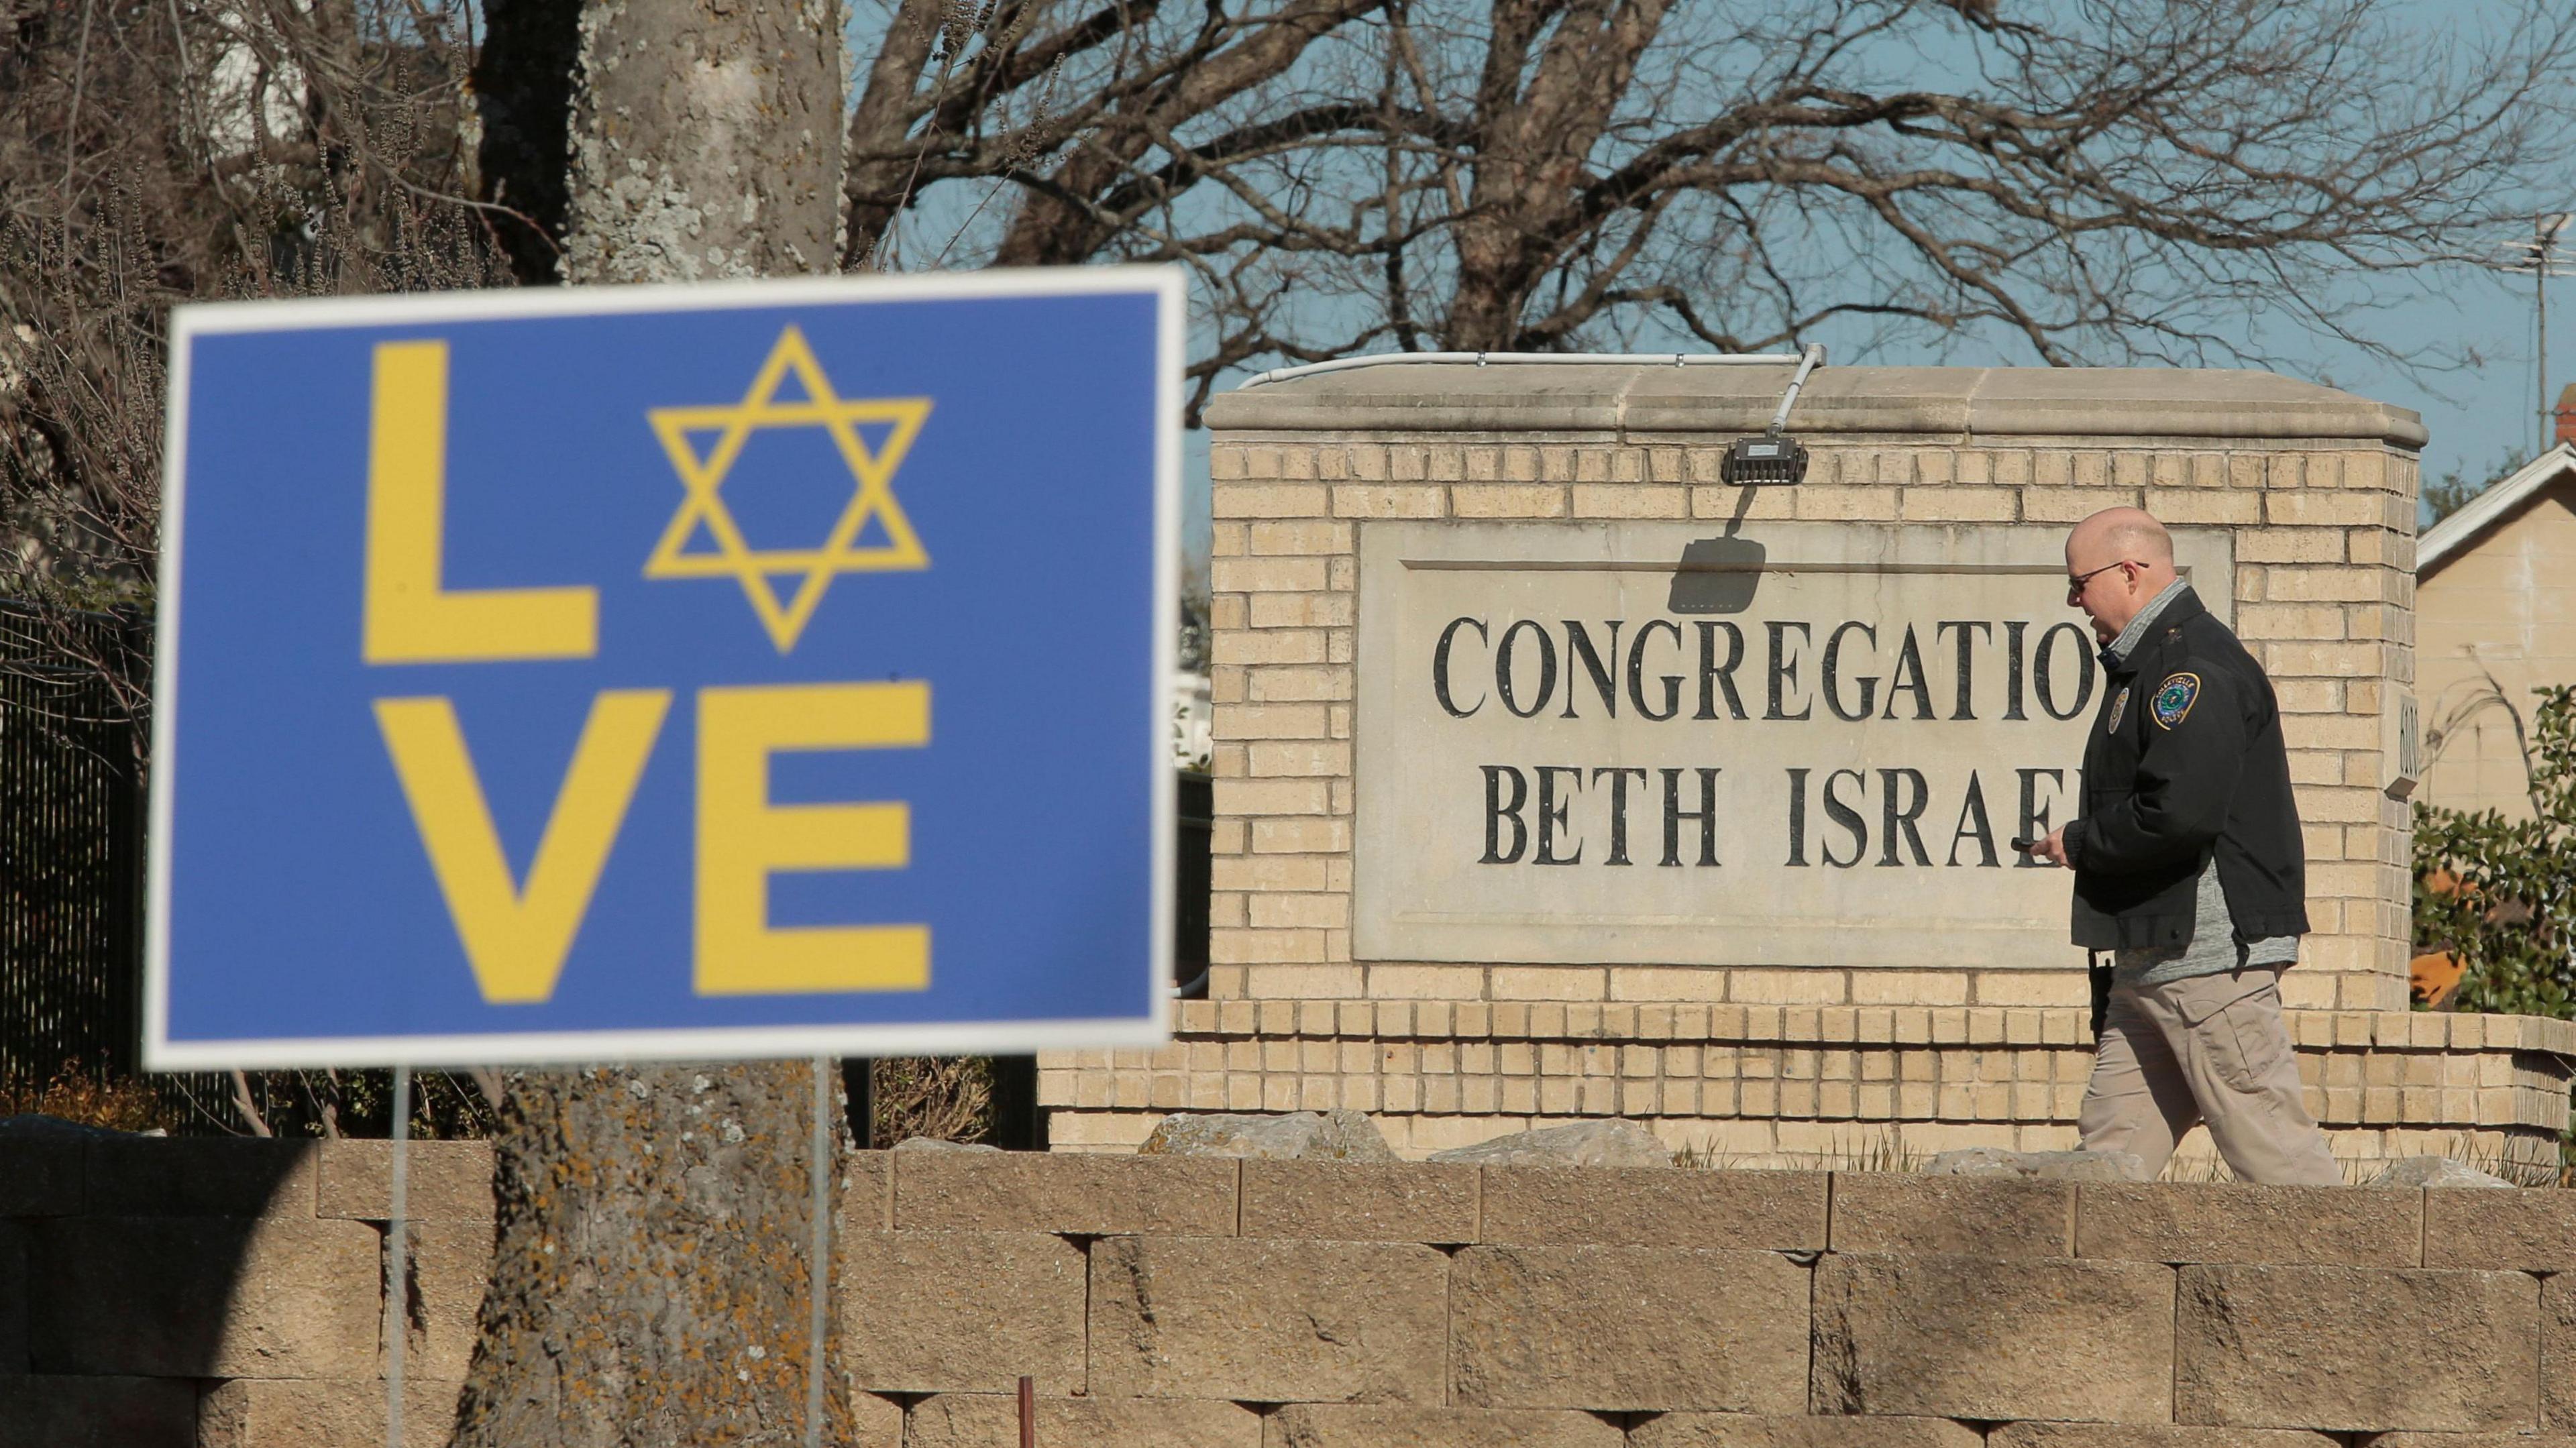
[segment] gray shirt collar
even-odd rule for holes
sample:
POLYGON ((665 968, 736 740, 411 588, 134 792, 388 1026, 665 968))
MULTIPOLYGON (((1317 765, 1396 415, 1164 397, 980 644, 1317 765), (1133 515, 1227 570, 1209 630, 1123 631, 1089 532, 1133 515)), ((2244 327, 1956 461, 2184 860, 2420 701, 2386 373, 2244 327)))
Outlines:
POLYGON ((2189 589, 2188 581, 2178 577, 2143 607, 2104 652, 2112 666, 2126 661, 2138 643, 2150 629, 2159 615, 2177 598, 2189 589))

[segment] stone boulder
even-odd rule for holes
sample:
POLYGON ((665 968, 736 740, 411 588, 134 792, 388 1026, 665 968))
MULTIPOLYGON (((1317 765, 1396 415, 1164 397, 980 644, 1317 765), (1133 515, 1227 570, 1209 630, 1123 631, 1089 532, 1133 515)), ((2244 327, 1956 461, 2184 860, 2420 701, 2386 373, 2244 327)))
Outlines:
POLYGON ((1164 1118, 1138 1151, 1145 1155, 1201 1156, 1314 1161, 1391 1162, 1397 1159, 1369 1117, 1355 1110, 1339 1109, 1328 1112, 1301 1111, 1281 1114, 1177 1113, 1164 1118))
POLYGON ((991 1144, 957 1142, 927 1137, 911 1137, 898 1142, 891 1150, 902 1152, 998 1152, 1002 1149, 991 1144))
POLYGON ((2393 1161, 2366 1184, 2375 1187, 2419 1188, 2434 1187, 2467 1187, 2512 1188, 2515 1183, 2448 1158, 2435 1156, 2414 1156, 2393 1161))
POLYGON ((1974 1147, 1940 1153, 1925 1167, 1925 1174, 2074 1181, 2131 1182, 2148 1180, 2143 1161, 2133 1153, 2080 1150, 2028 1152, 1989 1147, 1974 1147))
POLYGON ((1623 1119, 1603 1119, 1537 1129, 1499 1137, 1481 1143, 1435 1153, 1427 1159, 1433 1162, 1481 1165, 1668 1167, 1673 1164, 1673 1151, 1637 1122, 1623 1119))

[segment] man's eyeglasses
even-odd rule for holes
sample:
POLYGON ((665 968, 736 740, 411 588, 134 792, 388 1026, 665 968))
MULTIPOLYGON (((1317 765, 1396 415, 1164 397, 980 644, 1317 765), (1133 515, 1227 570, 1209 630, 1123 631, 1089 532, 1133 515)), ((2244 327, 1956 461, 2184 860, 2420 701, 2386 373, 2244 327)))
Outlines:
POLYGON ((2067 595, 2070 603, 2077 599, 2092 578, 2110 570, 2134 565, 2132 560, 2119 560, 2102 567, 2080 574, 2070 574, 2067 579, 2067 595))

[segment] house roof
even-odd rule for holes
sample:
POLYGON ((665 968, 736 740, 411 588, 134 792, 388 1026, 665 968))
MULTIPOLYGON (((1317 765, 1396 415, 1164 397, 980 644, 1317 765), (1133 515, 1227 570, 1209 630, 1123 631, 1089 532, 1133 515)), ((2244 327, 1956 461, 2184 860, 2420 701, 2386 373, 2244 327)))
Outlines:
POLYGON ((2511 516, 2543 488, 2563 478, 2576 477, 2576 445, 2561 442, 2511 475, 2493 484, 2419 537, 2417 552, 2418 577, 2436 570, 2448 556, 2463 549, 2470 539, 2511 516))

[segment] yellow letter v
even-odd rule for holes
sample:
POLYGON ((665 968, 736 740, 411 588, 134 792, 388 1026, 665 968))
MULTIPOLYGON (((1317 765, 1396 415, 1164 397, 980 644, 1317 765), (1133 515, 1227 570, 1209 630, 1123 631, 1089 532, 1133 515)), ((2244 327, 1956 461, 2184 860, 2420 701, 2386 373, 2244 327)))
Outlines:
POLYGON ((482 996, 487 1003, 542 1003, 550 998, 671 699, 668 690, 611 690, 597 695, 522 890, 514 882, 452 705, 445 696, 375 700, 379 725, 482 996))

